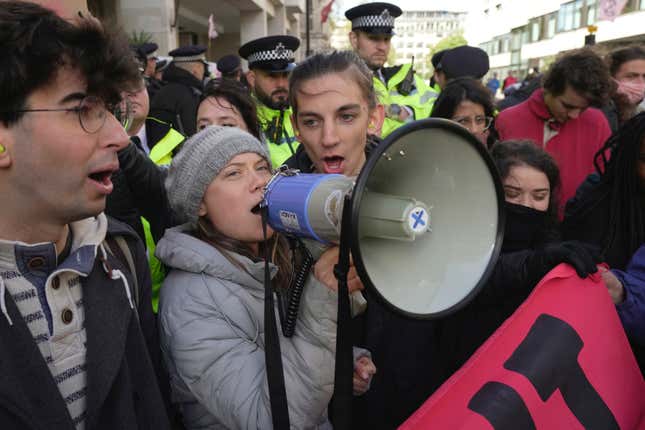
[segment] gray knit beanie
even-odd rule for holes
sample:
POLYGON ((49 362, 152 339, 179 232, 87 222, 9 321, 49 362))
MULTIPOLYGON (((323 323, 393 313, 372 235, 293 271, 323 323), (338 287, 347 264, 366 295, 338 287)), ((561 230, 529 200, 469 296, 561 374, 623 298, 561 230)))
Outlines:
POLYGON ((218 174, 236 155, 249 152, 257 153, 269 162, 270 158, 266 146, 249 133, 235 127, 208 126, 191 137, 185 142, 177 155, 173 158, 165 184, 170 205, 175 214, 181 221, 196 224, 198 217, 198 210, 208 186, 218 174))

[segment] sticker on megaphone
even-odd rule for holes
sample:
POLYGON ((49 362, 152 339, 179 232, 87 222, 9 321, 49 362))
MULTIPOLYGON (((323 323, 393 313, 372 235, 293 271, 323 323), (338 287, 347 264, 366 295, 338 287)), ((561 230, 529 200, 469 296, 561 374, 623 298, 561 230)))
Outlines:
MULTIPOLYGON (((262 205, 268 208, 268 223, 275 230, 301 237, 307 237, 323 243, 338 243, 345 196, 351 193, 354 186, 354 179, 338 174, 302 174, 292 170, 280 170, 267 184, 262 205)), ((361 203, 360 230, 362 236, 411 241, 430 230, 430 213, 427 206, 413 198, 372 192, 365 190, 361 203)))

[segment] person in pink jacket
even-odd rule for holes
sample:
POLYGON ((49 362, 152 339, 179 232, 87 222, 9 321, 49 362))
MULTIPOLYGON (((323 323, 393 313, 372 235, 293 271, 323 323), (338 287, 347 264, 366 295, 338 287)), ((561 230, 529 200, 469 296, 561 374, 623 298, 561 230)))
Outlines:
POLYGON ((582 49, 565 55, 554 63, 545 77, 543 89, 536 90, 528 100, 501 112, 496 121, 496 127, 500 140, 519 139, 530 139, 547 151, 556 161, 561 173, 562 185, 559 196, 560 206, 560 215, 562 215, 564 203, 575 194, 576 189, 594 169, 593 161, 594 155, 603 145, 611 133, 608 122, 601 111, 591 106, 602 106, 608 98, 611 88, 609 72, 601 58, 588 49, 582 49))

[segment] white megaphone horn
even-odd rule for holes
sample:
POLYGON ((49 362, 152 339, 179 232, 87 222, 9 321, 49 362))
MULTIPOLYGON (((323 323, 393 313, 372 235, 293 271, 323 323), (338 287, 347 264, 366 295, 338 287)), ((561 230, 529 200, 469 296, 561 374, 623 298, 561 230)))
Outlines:
POLYGON ((263 204, 267 208, 269 225, 275 230, 300 237, 307 237, 323 243, 338 243, 343 224, 351 227, 350 246, 355 266, 363 284, 395 311, 414 318, 436 318, 457 310, 475 296, 491 272, 501 248, 503 229, 503 196, 501 182, 494 164, 483 145, 464 128, 449 121, 437 119, 428 119, 411 123, 398 129, 373 150, 357 179, 340 175, 304 174, 288 170, 279 171, 266 186, 263 204), (343 222, 342 218, 344 202, 351 204, 351 220, 343 222))

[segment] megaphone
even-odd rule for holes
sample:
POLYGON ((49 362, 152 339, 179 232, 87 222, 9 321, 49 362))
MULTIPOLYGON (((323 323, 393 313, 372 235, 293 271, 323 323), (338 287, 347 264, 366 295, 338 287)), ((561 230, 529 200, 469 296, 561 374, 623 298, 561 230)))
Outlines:
POLYGON ((502 186, 495 165, 482 144, 464 128, 450 121, 438 119, 427 119, 408 124, 396 130, 374 149, 357 178, 351 178, 340 175, 304 174, 286 170, 279 173, 266 185, 264 203, 268 212, 268 223, 274 230, 327 243, 338 243, 343 225, 342 215, 345 201, 351 205, 351 220, 344 224, 351 226, 350 245, 356 269, 364 285, 394 311, 413 318, 426 319, 441 317, 466 305, 486 282, 501 249, 504 227, 502 186))

